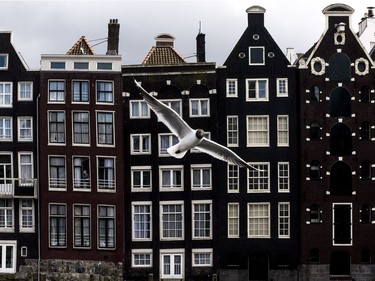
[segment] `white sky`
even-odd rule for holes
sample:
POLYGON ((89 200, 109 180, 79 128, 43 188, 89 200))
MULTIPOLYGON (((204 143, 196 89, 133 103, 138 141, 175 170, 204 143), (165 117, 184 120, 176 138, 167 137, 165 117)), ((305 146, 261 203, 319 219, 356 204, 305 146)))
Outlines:
MULTIPOLYGON (((302 53, 308 50, 319 38, 324 30, 325 19, 322 10, 330 4, 343 3, 352 7, 355 11, 352 17, 352 27, 354 31, 358 32, 358 24, 369 6, 374 6, 374 0, 344 0, 340 1, 324 0, 181 0, 133 0, 101 1, 80 0, 70 1, 55 0, 35 1, 0 0, 0 31, 12 31, 14 46, 22 55, 31 69, 39 69, 40 54, 65 54, 82 35, 86 36, 92 45, 104 41, 99 39, 107 37, 107 25, 110 19, 118 19, 120 24, 120 52, 124 64, 137 64, 141 63, 155 42, 154 37, 161 33, 169 33, 175 37, 175 49, 184 57, 192 56, 195 52, 196 44, 195 40, 201 22, 201 31, 206 34, 206 61, 216 62, 217 66, 222 65, 244 31, 247 26, 247 19, 246 8, 255 5, 260 5, 266 9, 265 18, 265 26, 284 53, 287 47, 293 47, 298 52, 302 53)), ((107 46, 106 42, 93 47, 97 54, 104 54, 107 46)), ((188 61, 195 62, 196 58, 189 58, 188 61)))

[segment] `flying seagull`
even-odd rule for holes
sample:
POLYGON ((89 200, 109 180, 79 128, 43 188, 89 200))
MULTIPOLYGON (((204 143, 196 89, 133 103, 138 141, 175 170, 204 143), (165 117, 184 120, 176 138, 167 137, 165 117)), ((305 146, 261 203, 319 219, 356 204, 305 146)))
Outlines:
POLYGON ((164 123, 174 135, 178 137, 179 141, 178 143, 168 148, 167 150, 170 155, 176 158, 182 158, 190 149, 195 148, 216 158, 233 164, 253 170, 260 170, 245 162, 245 161, 232 151, 226 147, 204 137, 204 131, 201 129, 193 129, 179 116, 177 112, 152 96, 134 79, 136 85, 140 89, 140 93, 149 106, 155 113, 158 117, 160 121, 164 123))

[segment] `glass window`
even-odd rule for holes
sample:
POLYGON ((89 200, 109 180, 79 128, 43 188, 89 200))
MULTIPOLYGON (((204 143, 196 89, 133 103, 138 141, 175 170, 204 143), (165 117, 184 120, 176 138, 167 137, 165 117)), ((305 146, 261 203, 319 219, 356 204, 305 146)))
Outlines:
POLYGON ((97 65, 97 69, 100 70, 112 70, 112 63, 99 63, 98 61, 97 65))
POLYGON ((248 203, 248 238, 270 238, 270 203, 248 203))
POLYGON ((287 97, 288 95, 288 79, 286 78, 277 78, 277 96, 280 97, 287 97))
POLYGON ((310 99, 309 97, 310 102, 319 102, 320 100, 320 88, 317 86, 312 86, 309 91, 310 95, 310 99))
POLYGON ((12 93, 13 93, 12 88, 12 83, 10 82, 0 82, 0 107, 12 107, 13 96, 12 93))
POLYGON ((114 145, 114 113, 110 112, 97 112, 97 141, 99 145, 114 145))
POLYGON ((371 180, 372 176, 371 169, 372 166, 370 161, 369 160, 365 160, 361 162, 360 171, 360 175, 362 180, 371 180))
POLYGON ((19 183, 19 185, 24 186, 33 186, 33 178, 34 180, 33 171, 33 154, 30 152, 20 152, 19 155, 19 173, 18 177, 20 178, 19 183))
POLYGON ((113 82, 97 81, 97 102, 102 103, 112 103, 114 102, 113 95, 113 82))
POLYGON ((278 146, 289 146, 289 117, 287 116, 279 116, 281 115, 277 116, 277 127, 278 129, 277 134, 278 146))
POLYGON ((113 206, 103 206, 99 205, 98 208, 98 248, 102 248, 100 249, 107 248, 115 248, 115 207, 113 206))
POLYGON ((21 141, 32 141, 33 139, 33 121, 32 117, 27 117, 29 116, 25 117, 18 117, 18 140, 21 141))
POLYGON ((249 47, 249 65, 264 65, 265 63, 265 52, 264 47, 249 47))
POLYGON ((208 117, 210 114, 209 99, 190 99, 190 117, 208 117))
POLYGON ((177 240, 181 240, 184 236, 183 219, 183 203, 161 203, 160 208, 160 212, 161 224, 160 231, 161 239, 177 240))
POLYGON ((64 102, 65 100, 65 81, 49 81, 49 102, 64 102))
POLYGON ((212 254, 212 249, 192 249, 192 253, 193 257, 192 264, 193 267, 208 267, 212 266, 213 263, 212 258, 213 252, 212 254))
POLYGON ((182 186, 183 180, 183 168, 181 167, 161 167, 160 170, 160 190, 163 191, 179 191, 183 190, 183 184, 182 186))
POLYGON ((266 146, 270 145, 269 144, 269 117, 267 116, 248 116, 247 119, 247 145, 251 147, 266 146))
POLYGON ((370 103, 371 101, 371 88, 368 86, 362 86, 360 90, 359 97, 359 101, 362 103, 370 103))
POLYGON ((320 206, 316 204, 313 204, 310 209, 310 223, 320 223, 321 221, 321 213, 320 206))
POLYGON ((90 137, 89 112, 73 112, 73 143, 76 144, 89 144, 90 142, 90 137))
POLYGON ((226 82, 226 97, 237 97, 238 95, 238 91, 237 86, 238 88, 238 83, 237 79, 227 79, 226 82))
POLYGON ((310 140, 313 141, 317 141, 321 139, 321 131, 320 124, 317 122, 312 122, 310 125, 310 140))
POLYGON ((0 70, 4 70, 8 69, 8 54, 0 54, 0 70))
POLYGON ((212 238, 212 209, 211 211, 212 206, 211 202, 194 202, 192 203, 193 207, 193 239, 208 239, 212 238))
POLYGON ((146 249, 133 249, 132 252, 132 267, 152 267, 152 250, 146 249))
POLYGON ((115 158, 111 157, 98 157, 97 159, 98 171, 98 189, 102 191, 114 191, 115 189, 116 184, 115 173, 115 158))
POLYGON ((239 218, 239 203, 228 203, 228 211, 227 209, 228 215, 228 238, 238 238, 239 236, 239 227, 240 223, 239 218))
POLYGON ((239 135, 238 128, 238 116, 227 116, 227 145, 230 147, 237 147, 239 143, 238 140, 238 133, 239 135))
POLYGON ((17 242, 15 241, 3 241, 0 245, 0 273, 16 273, 17 263, 16 264, 17 256, 17 242))
POLYGON ((65 112, 63 111, 50 111, 48 117, 49 115, 49 121, 48 119, 49 125, 49 143, 58 143, 62 144, 65 143, 65 112))
POLYGON ((159 134, 159 156, 169 156, 169 154, 167 150, 170 147, 178 143, 179 141, 177 137, 173 134, 159 134))
POLYGON ((371 131, 371 126, 370 122, 366 121, 362 122, 361 126, 360 130, 361 128, 361 140, 371 140, 372 136, 371 131))
POLYGON ((268 79, 246 79, 246 93, 247 93, 246 97, 246 101, 268 101, 268 79))
POLYGON ((278 206, 278 210, 279 214, 278 219, 278 234, 279 238, 290 238, 290 204, 288 203, 279 203, 278 206))
POLYGON ((74 225, 74 247, 87 248, 91 246, 91 209, 90 205, 74 205, 74 211, 73 215, 74 225))
POLYGON ((182 111, 181 100, 161 100, 161 102, 162 102, 174 110, 178 115, 182 117, 182 111))
POLYGON ((368 224, 372 223, 372 207, 369 205, 365 204, 363 205, 362 206, 360 212, 360 222, 363 223, 368 224))
POLYGON ((237 165, 229 164, 228 163, 227 170, 228 188, 228 193, 238 193, 239 191, 239 168, 237 165))
POLYGON ((72 94, 73 102, 85 102, 85 103, 89 102, 89 81, 72 81, 73 92, 72 94))
POLYGON ((281 192, 289 192, 290 184, 289 186, 290 180, 289 163, 287 162, 279 162, 278 165, 278 191, 281 192))
POLYGON ((65 64, 66 66, 65 62, 59 62, 53 61, 50 63, 51 69, 65 69, 65 64))
POLYGON ((33 82, 19 82, 18 85, 18 100, 21 101, 32 101, 33 99, 33 82))
POLYGON ((197 190, 207 189, 211 189, 212 188, 211 181, 211 166, 203 166, 205 167, 192 165, 191 171, 192 183, 192 189, 197 190))
POLYGON ((65 157, 52 156, 50 157, 49 158, 49 188, 52 189, 66 189, 67 185, 66 178, 66 170, 65 157))
POLYGON ((130 118, 150 118, 150 111, 148 106, 146 102, 144 101, 130 101, 130 118))
POLYGON ((89 69, 89 63, 87 62, 74 62, 74 69, 82 69, 84 70, 89 69))
POLYGON ((352 204, 350 203, 346 204, 342 203, 333 203, 333 218, 332 222, 333 226, 333 245, 352 245, 352 233, 353 235, 352 226, 352 204))
POLYGON ((131 135, 131 154, 150 154, 151 152, 151 135, 149 134, 138 134, 136 135, 131 135))
POLYGON ((161 256, 161 278, 168 279, 177 279, 181 280, 183 279, 184 267, 184 260, 183 262, 184 255, 181 253, 162 253, 161 256))
POLYGON ((133 233, 132 231, 133 240, 151 240, 152 238, 151 228, 152 226, 151 207, 151 203, 140 203, 136 202, 138 203, 133 203, 133 210, 132 208, 133 214, 133 233))
POLYGON ((12 117, 5 117, 1 116, 0 119, 0 141, 11 141, 12 139, 12 117))
POLYGON ((0 199, 0 230, 3 231, 14 231, 14 204, 12 199, 0 199))
POLYGON ((66 205, 64 204, 50 204, 49 207, 49 243, 50 247, 65 247, 66 245, 66 205))
POLYGON ((268 163, 261 164, 257 163, 251 163, 252 166, 258 169, 259 170, 251 169, 253 170, 248 170, 248 192, 251 193, 255 193, 270 192, 269 165, 268 163))
POLYGON ((316 160, 312 160, 310 164, 310 180, 320 180, 320 175, 321 177, 320 170, 320 162, 316 160))
POLYGON ((11 154, 0 154, 0 190, 3 195, 12 195, 13 197, 13 185, 12 181, 13 175, 13 169, 12 158, 11 154))
POLYGON ((35 232, 34 215, 35 215, 34 210, 34 203, 33 199, 22 199, 21 198, 19 207, 20 209, 20 232, 35 232))
POLYGON ((89 190, 91 188, 90 163, 90 158, 88 157, 73 157, 73 184, 75 189, 85 189, 89 190))
POLYGON ((151 167, 147 166, 149 167, 132 167, 132 190, 133 192, 138 191, 151 191, 151 167))

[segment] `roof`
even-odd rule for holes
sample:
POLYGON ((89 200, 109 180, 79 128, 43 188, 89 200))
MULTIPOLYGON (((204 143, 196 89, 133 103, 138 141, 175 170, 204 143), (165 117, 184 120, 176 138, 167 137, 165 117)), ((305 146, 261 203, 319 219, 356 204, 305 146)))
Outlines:
POLYGON ((85 36, 81 36, 81 37, 69 50, 66 54, 69 55, 95 55, 95 53, 92 47, 85 36))
POLYGON ((143 64, 177 64, 186 63, 186 61, 171 47, 157 46, 153 46, 145 58, 143 62, 143 64))

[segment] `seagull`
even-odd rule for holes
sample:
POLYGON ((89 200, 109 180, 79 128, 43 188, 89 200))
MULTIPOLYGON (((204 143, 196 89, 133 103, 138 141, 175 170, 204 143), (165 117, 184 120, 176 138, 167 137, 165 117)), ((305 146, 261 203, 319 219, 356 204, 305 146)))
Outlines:
POLYGON ((152 96, 142 87, 138 81, 134 80, 136 86, 140 89, 140 93, 143 98, 158 117, 160 121, 164 123, 172 133, 178 137, 179 141, 178 143, 168 148, 167 150, 170 155, 176 158, 183 158, 188 150, 195 148, 216 158, 241 167, 247 168, 251 170, 259 170, 246 162, 235 153, 226 147, 215 142, 203 136, 206 133, 201 129, 193 129, 182 119, 178 113, 168 106, 152 96))

